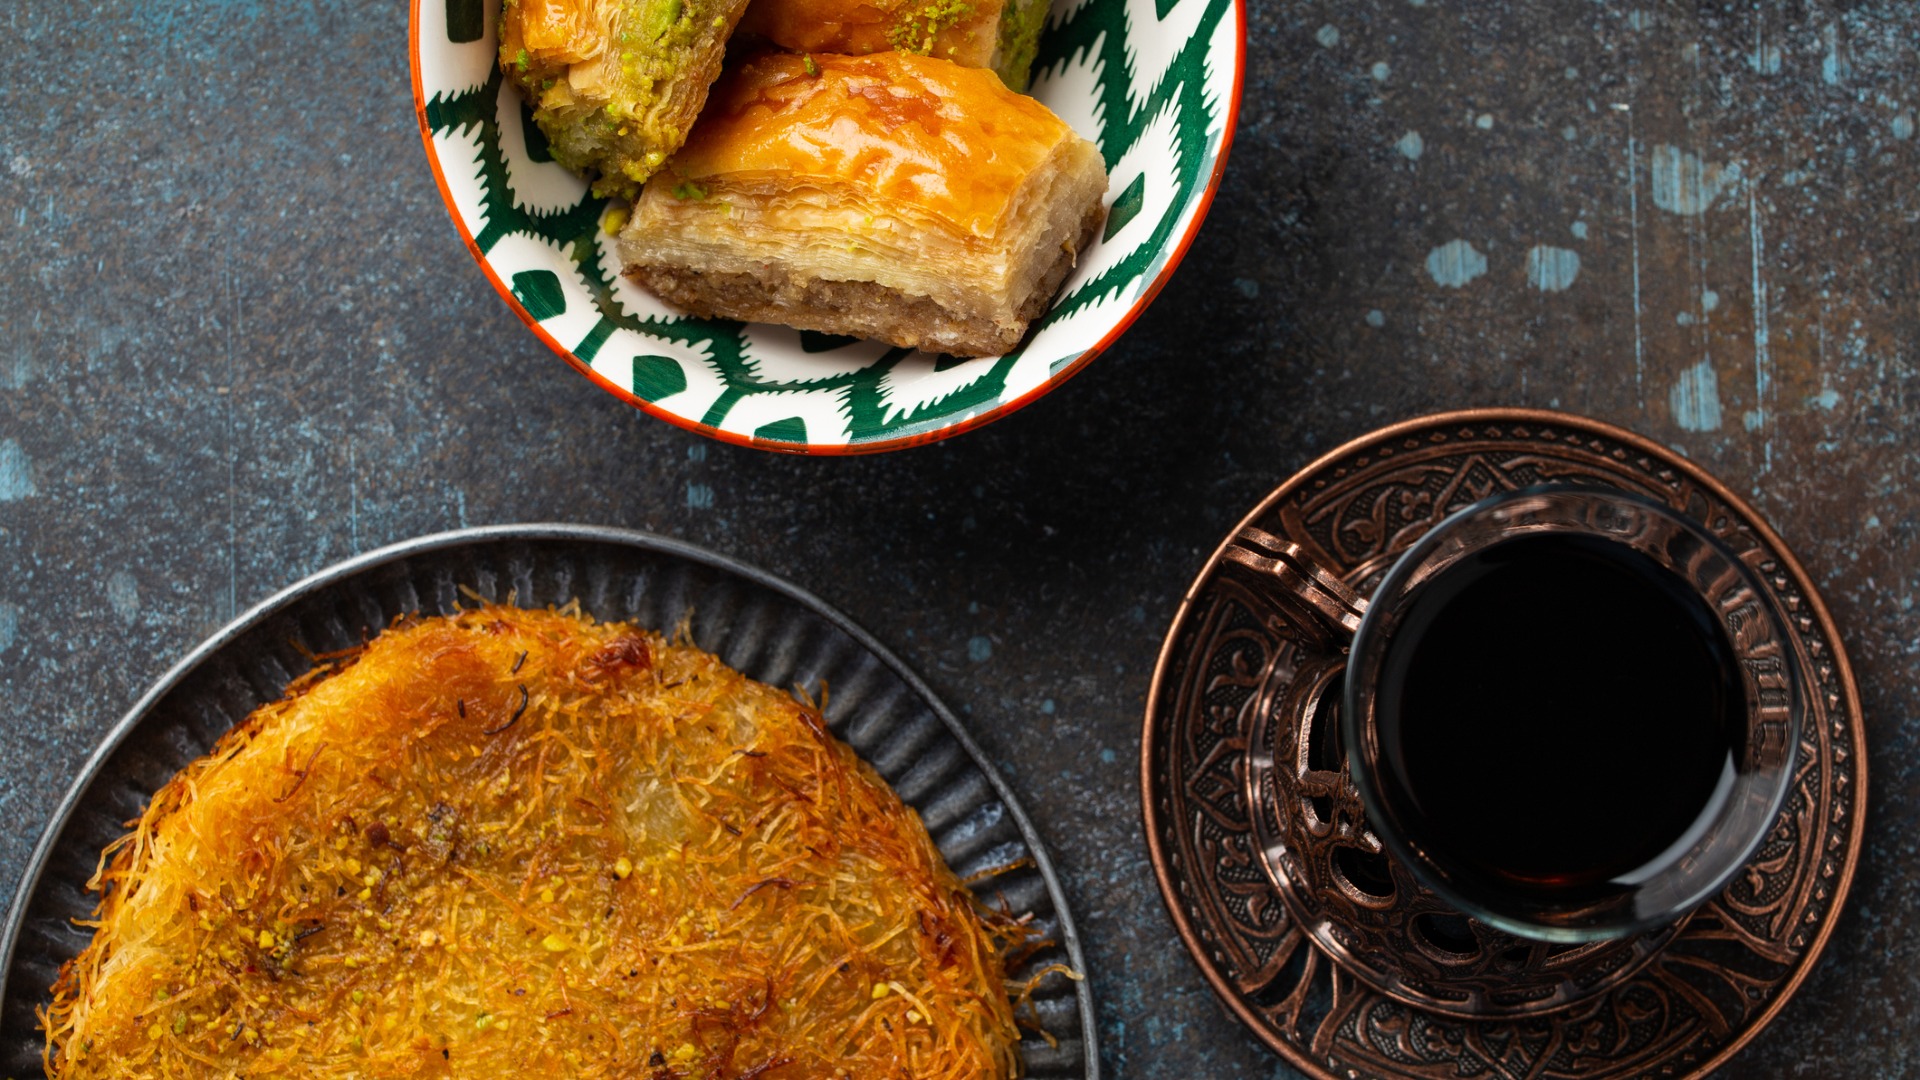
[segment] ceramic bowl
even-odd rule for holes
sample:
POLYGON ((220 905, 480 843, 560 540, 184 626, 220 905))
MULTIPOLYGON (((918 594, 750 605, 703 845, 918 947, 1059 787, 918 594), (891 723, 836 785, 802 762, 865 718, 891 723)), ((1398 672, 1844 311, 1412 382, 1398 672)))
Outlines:
POLYGON ((411 51, 414 103, 429 162, 453 222, 490 282, 534 333, 575 369, 612 394, 658 417, 721 440, 773 450, 819 454, 876 452, 929 442, 980 426, 1036 399, 1075 373, 1117 338, 1161 288, 1195 235, 1218 184, 1233 130, 1244 61, 1244 0, 1053 0, 1030 92, 1102 149, 1110 174, 1108 223, 1019 350, 994 358, 958 359, 771 325, 687 317, 623 276, 616 246, 600 227, 610 203, 590 194, 585 182, 550 159, 518 91, 504 83, 496 64, 497 0, 412 0, 411 51))

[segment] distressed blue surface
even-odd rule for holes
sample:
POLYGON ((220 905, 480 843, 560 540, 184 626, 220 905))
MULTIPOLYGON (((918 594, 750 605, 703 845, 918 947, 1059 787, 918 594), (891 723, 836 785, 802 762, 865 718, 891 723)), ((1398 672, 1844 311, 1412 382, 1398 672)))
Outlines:
POLYGON ((1294 1076, 1225 1017, 1173 936, 1145 861, 1136 792, 1139 712, 1160 636, 1202 555, 1261 494, 1316 455, 1379 424, 1438 408, 1519 403, 1584 411, 1673 444, 1748 494, 1798 551, 1831 602, 1861 679, 1873 756, 1870 833, 1853 899, 1824 960, 1773 1028, 1723 1070, 1723 1077, 1893 1077, 1920 1073, 1920 774, 1920 552, 1920 300, 1919 26, 1908 3, 1706 6, 1381 0, 1255 3, 1241 122, 1224 188, 1183 269, 1121 344, 1052 397, 954 442, 877 459, 809 462, 711 444, 628 410, 567 370, 529 335, 480 277, 443 212, 413 127, 402 4, 354 0, 96 5, 9 4, 0 14, 14 56, 0 82, 0 282, 0 805, 15 825, 0 841, 0 884, 10 888, 50 806, 105 728, 167 664, 235 612, 289 581, 357 551, 427 531, 503 520, 574 520, 654 529, 755 561, 816 591, 874 630, 959 707, 1051 840, 1087 938, 1108 1066, 1117 1077, 1238 1079, 1294 1076), (1572 251, 1579 270, 1557 291, 1529 282, 1529 251, 1572 251), (1428 255, 1458 240, 1485 258, 1484 271, 1442 285, 1428 255))

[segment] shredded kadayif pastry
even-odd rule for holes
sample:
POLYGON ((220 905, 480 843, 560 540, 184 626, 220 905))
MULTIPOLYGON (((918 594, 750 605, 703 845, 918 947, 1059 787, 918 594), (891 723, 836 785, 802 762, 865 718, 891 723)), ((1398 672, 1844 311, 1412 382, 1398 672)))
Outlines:
POLYGON ((1017 1031, 1004 982, 1004 952, 1025 930, 976 904, 938 856, 917 816, 823 724, 819 711, 658 635, 561 612, 490 606, 447 617, 404 620, 352 655, 335 659, 256 712, 164 787, 130 834, 109 849, 93 884, 104 891, 92 944, 63 970, 44 1018, 52 1078, 383 1078, 413 1077, 670 1078, 983 1078, 1015 1075, 1017 1031))

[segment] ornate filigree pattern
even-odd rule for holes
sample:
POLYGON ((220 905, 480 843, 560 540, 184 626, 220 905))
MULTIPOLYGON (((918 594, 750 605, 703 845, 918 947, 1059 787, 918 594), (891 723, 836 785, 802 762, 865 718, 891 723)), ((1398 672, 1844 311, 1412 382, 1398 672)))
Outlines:
MULTIPOLYGON (((1515 1016, 1559 1009, 1625 980, 1673 937, 1678 925, 1619 941, 1556 945, 1522 939, 1466 918, 1420 883, 1402 863, 1389 857, 1369 826, 1360 796, 1354 787, 1327 705, 1339 694, 1342 663, 1320 640, 1275 637, 1267 646, 1303 656, 1295 671, 1276 673, 1254 696, 1247 743, 1250 825, 1270 878, 1299 927, 1312 943, 1373 988, 1424 1009, 1465 1017, 1515 1016)), ((1213 606, 1250 609, 1261 622, 1260 613, 1277 611, 1288 602, 1285 592, 1235 581, 1238 569, 1225 562, 1213 585, 1213 606)))
MULTIPOLYGON (((1269 726, 1290 695, 1312 694, 1327 675, 1311 658, 1319 628, 1266 601, 1211 559, 1170 631, 1149 700, 1142 764, 1148 834, 1167 903, 1203 970, 1234 1011, 1274 1048, 1315 1077, 1531 1080, 1698 1076, 1746 1043, 1785 1002, 1822 948, 1855 867, 1864 805, 1865 768, 1857 692, 1826 611, 1794 558, 1750 508, 1700 470, 1647 440, 1593 421, 1528 410, 1487 410, 1408 421, 1344 447, 1279 488, 1245 523, 1291 541, 1364 592, 1402 550, 1447 514, 1496 491, 1566 480, 1624 488, 1665 501, 1703 522, 1762 575, 1793 624, 1792 656, 1810 693, 1795 785, 1768 839, 1741 876, 1676 931, 1577 954, 1508 956, 1513 969, 1554 973, 1552 1011, 1494 1019, 1461 1018, 1474 996, 1522 991, 1521 1012, 1528 981, 1507 979, 1494 949, 1464 978, 1431 956, 1360 953, 1289 914, 1269 871, 1282 828, 1303 830, 1324 848, 1370 849, 1363 814, 1342 795, 1336 770, 1269 726), (1262 820, 1262 810, 1302 813, 1297 821, 1262 820)), ((1319 903, 1339 907, 1339 920, 1366 920, 1392 907, 1337 879, 1319 903)), ((1416 897, 1401 919, 1425 915, 1416 897)))

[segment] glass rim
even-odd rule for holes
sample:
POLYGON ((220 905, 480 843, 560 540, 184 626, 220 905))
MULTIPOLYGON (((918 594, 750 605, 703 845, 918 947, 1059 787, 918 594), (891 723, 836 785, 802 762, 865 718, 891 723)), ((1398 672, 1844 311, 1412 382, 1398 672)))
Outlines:
MULTIPOLYGON (((1423 885, 1469 917, 1516 936, 1559 943, 1580 943, 1621 938, 1669 924, 1688 914, 1725 887, 1762 845, 1790 790, 1806 705, 1795 664, 1783 665, 1782 674, 1789 685, 1784 757, 1768 774, 1764 812, 1719 868, 1650 914, 1593 922, 1541 922, 1494 908, 1463 893, 1410 842, 1375 775, 1385 766, 1379 759, 1373 710, 1360 708, 1374 700, 1373 676, 1384 659, 1383 613, 1396 613, 1458 558, 1531 532, 1621 539, 1598 530, 1559 523, 1505 533, 1495 530, 1486 542, 1465 548, 1440 567, 1428 566, 1437 552, 1467 525, 1527 499, 1563 497, 1586 503, 1620 503, 1658 518, 1723 559, 1762 603, 1764 614, 1781 642, 1791 641, 1786 615, 1763 586, 1757 572, 1701 523, 1670 506, 1634 492, 1594 485, 1546 483, 1494 494, 1448 514, 1394 560, 1368 598, 1367 611, 1354 635, 1341 691, 1339 727, 1349 773, 1373 830, 1392 857, 1403 863, 1423 885)), ((1736 808, 1731 802, 1715 815, 1706 831, 1709 836, 1728 825, 1736 808)), ((1757 707, 1749 694, 1746 727, 1751 738, 1757 707)), ((1581 906, 1599 911, 1605 905, 1571 905, 1556 914, 1576 917, 1581 906)), ((1678 860, 1652 875, 1649 881, 1667 877, 1678 860)), ((1697 592, 1699 588, 1690 576, 1669 565, 1697 592)))

